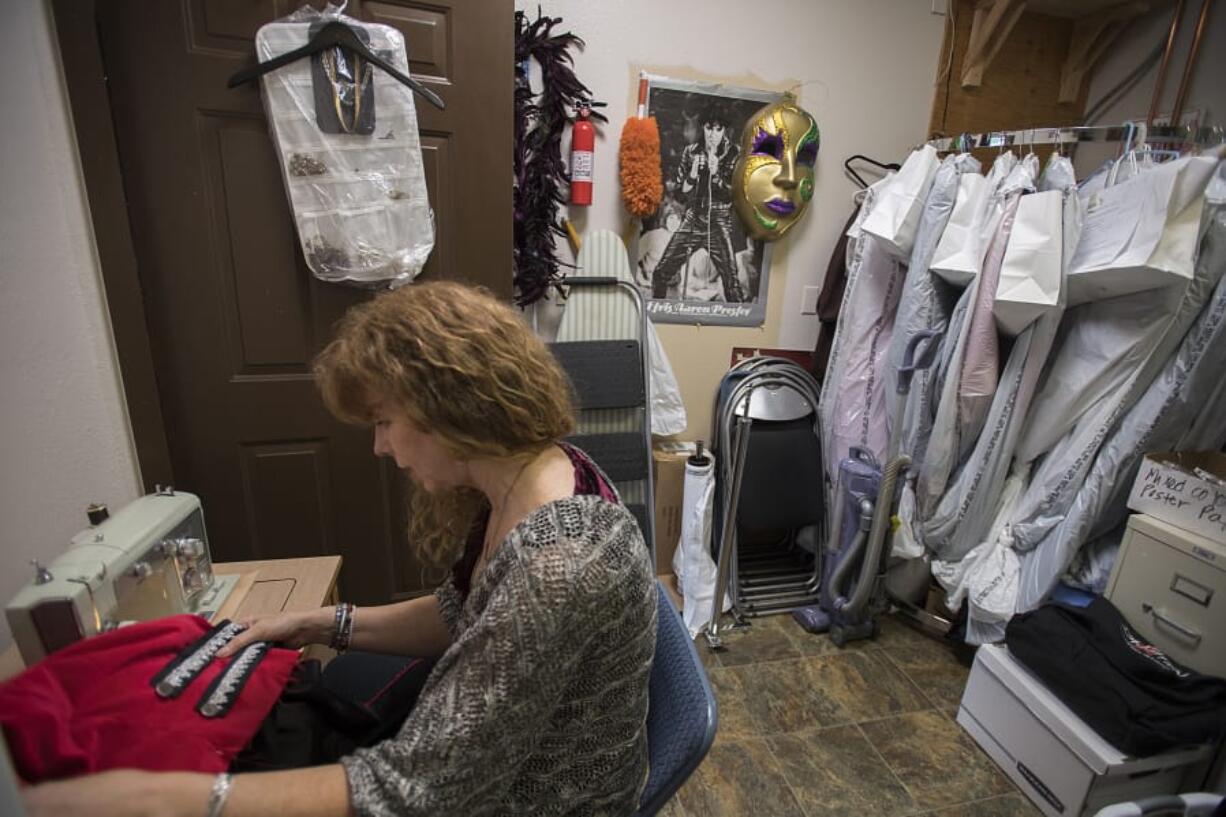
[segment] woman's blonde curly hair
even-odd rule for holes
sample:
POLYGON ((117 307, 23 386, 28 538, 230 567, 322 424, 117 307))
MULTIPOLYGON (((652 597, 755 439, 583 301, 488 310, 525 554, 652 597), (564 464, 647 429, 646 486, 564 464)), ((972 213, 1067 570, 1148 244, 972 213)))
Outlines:
MULTIPOLYGON (((572 432, 575 424, 571 384, 549 350, 513 309, 483 289, 451 282, 422 282, 383 294, 350 309, 337 325, 336 336, 314 361, 314 374, 326 406, 340 420, 356 424, 372 423, 376 407, 400 409, 419 430, 433 434, 460 460, 488 457, 521 457, 537 453, 572 432)), ((415 485, 409 485, 409 540, 432 564, 445 565, 453 560, 487 501, 478 490, 467 488, 432 494, 415 485)))

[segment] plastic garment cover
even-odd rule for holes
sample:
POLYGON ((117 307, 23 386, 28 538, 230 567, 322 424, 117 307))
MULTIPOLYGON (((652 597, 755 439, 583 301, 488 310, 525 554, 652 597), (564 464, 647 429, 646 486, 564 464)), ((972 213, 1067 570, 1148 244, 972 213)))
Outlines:
MULTIPOLYGON (((991 404, 984 430, 975 437, 973 447, 944 494, 921 526, 921 534, 926 544, 943 559, 956 560, 991 537, 987 534, 991 526, 1002 526, 1002 520, 992 518, 999 505, 997 496, 1005 480, 1028 407, 1034 397, 1039 376, 1053 347, 1063 310, 1063 286, 1056 308, 1025 329, 1014 342, 991 404)), ((1064 217, 1058 230, 1062 256, 1061 273, 1065 272, 1072 248, 1076 244, 1080 204, 1076 194, 1066 194, 1063 205, 1064 217)))
MULTIPOLYGON (((903 555, 925 548, 918 497, 921 491, 935 490, 936 494, 930 501, 929 494, 924 493, 925 509, 930 508, 939 495, 929 463, 934 459, 945 458, 944 468, 952 468, 954 458, 949 447, 955 444, 954 429, 949 416, 940 414, 940 408, 945 400, 956 401, 957 372, 963 340, 963 329, 967 322, 967 314, 972 295, 969 289, 964 291, 949 316, 934 365, 928 370, 928 377, 922 384, 924 391, 917 395, 919 376, 915 378, 904 421, 913 416, 916 422, 916 435, 913 442, 912 466, 900 489, 898 515, 901 523, 894 537, 894 552, 903 555), (938 446, 934 449, 932 443, 934 438, 938 446)), ((945 470, 939 490, 943 491, 949 473, 945 470)))
POLYGON ((1016 599, 1017 580, 1019 572, 1017 557, 1005 542, 1005 527, 1015 504, 1024 489, 1026 480, 1024 473, 1013 472, 1008 475, 996 499, 996 505, 991 526, 985 539, 959 559, 949 561, 934 559, 931 564, 933 576, 947 592, 947 604, 953 609, 958 609, 969 597, 973 597, 968 615, 968 625, 973 612, 979 622, 1001 621, 1002 625, 1012 614, 1016 599))
MULTIPOLYGON (((956 298, 956 292, 943 281, 934 278, 929 270, 936 243, 941 237, 954 209, 962 178, 969 176, 978 177, 980 163, 969 154, 948 155, 938 169, 923 210, 895 316, 895 330, 891 338, 885 366, 887 383, 886 400, 888 417, 892 418, 899 397, 896 392, 897 376, 908 340, 918 331, 932 329, 943 330, 956 298)), ((916 431, 913 424, 904 419, 901 451, 911 453, 914 449, 916 431)), ((924 393, 930 371, 922 370, 913 377, 910 403, 924 393)))
POLYGON ((1000 187, 1001 195, 994 200, 993 208, 999 212, 990 219, 994 231, 988 243, 982 270, 974 283, 968 313, 968 324, 965 330, 965 343, 957 385, 957 420, 958 462, 966 457, 983 427, 997 387, 1000 362, 994 303, 998 289, 999 275, 1007 250, 1021 195, 1034 189, 1034 175, 1037 170, 1037 158, 1032 154, 1018 162, 1000 187))
MULTIPOLYGON (((681 530, 680 539, 672 564, 684 600, 683 617, 692 638, 696 637, 699 631, 710 622, 716 582, 717 567, 711 556, 712 515, 714 504, 715 478, 714 457, 708 454, 706 464, 696 465, 687 462, 683 490, 681 530)), ((724 611, 730 609, 730 600, 725 596, 724 611)))
POLYGON ((959 449, 958 454, 961 460, 982 427, 997 387, 1000 362, 999 342, 993 309, 1001 268, 1021 196, 1017 193, 1007 202, 996 232, 988 246, 983 269, 974 284, 965 333, 966 342, 958 376, 957 405, 959 449))
MULTIPOLYGON (((1082 305, 1066 313, 1060 348, 1047 373, 1046 381, 1033 405, 1016 455, 1021 462, 1031 462, 1045 451, 1011 525, 1015 546, 1023 551, 1034 547, 1062 520, 1107 434, 1146 389, 1177 347, 1222 275, 1223 259, 1202 249, 1189 284, 1082 305), (1082 407, 1079 393, 1093 395, 1095 402, 1082 407), (1049 444, 1052 425, 1063 435, 1049 444), (1071 422, 1069 416, 1077 407, 1082 409, 1071 422)), ((1217 223, 1219 203, 1205 208, 1202 229, 1217 223)), ((1221 253, 1218 241, 1204 241, 1205 247, 1221 253)))
POLYGON ((1065 584, 1102 596, 1106 591, 1111 571, 1116 560, 1124 532, 1124 527, 1120 526, 1111 532, 1088 542, 1075 553, 1072 561, 1062 580, 1065 584))
MULTIPOLYGON (((318 279, 369 287, 400 286, 412 280, 424 266, 434 244, 433 216, 427 195, 413 91, 377 67, 336 54, 342 49, 328 49, 315 58, 303 58, 261 77, 264 104, 306 263, 318 279), (324 121, 336 132, 324 132, 324 121)), ((283 19, 262 26, 254 38, 259 59, 264 61, 307 44, 312 26, 338 20, 353 28, 369 47, 406 75, 410 71, 403 35, 393 27, 359 21, 328 9, 324 14, 306 7, 283 19)))
POLYGON ((1218 204, 1208 209, 1212 222, 1202 245, 1198 268, 1211 265, 1216 271, 1214 292, 1173 355, 1165 361, 1161 371, 1131 408, 1109 419, 1105 439, 1083 479, 1078 480, 1070 502, 1060 520, 1032 550, 1021 555, 1021 577, 1017 606, 1019 612, 1035 609, 1069 565, 1075 552, 1096 533, 1118 525, 1126 516, 1126 498, 1145 451, 1190 448, 1218 449, 1226 440, 1226 406, 1221 405, 1221 380, 1226 368, 1226 279, 1221 274, 1226 265, 1226 211, 1218 204), (1217 424, 1196 420, 1201 413, 1217 419, 1217 424))
POLYGON ((945 492, 949 482, 958 466, 970 452, 986 419, 997 384, 998 351, 995 324, 991 309, 996 286, 996 274, 1003 258, 1017 193, 989 246, 983 270, 963 293, 955 310, 962 318, 956 334, 953 320, 946 340, 948 353, 939 371, 943 381, 928 447, 917 474, 917 497, 921 519, 929 515, 945 492))
MULTIPOLYGON (((945 333, 958 292, 946 282, 934 276, 929 269, 937 241, 942 236, 962 189, 961 183, 968 177, 979 178, 980 163, 968 153, 946 157, 936 174, 924 208, 895 317, 894 329, 885 365, 887 419, 892 420, 895 415, 896 401, 900 399, 896 389, 897 373, 902 361, 907 341, 919 331, 932 329, 945 333)), ((909 454, 916 463, 923 459, 935 409, 932 386, 934 374, 930 367, 914 374, 900 430, 889 428, 889 434, 901 433, 900 451, 909 454)), ((903 525, 892 538, 892 555, 901 558, 916 558, 923 554, 923 547, 908 525, 903 525)), ((900 486, 900 516, 904 521, 913 518, 914 492, 908 479, 900 486)))
MULTIPOLYGON (((888 434, 885 404, 885 360, 906 268, 888 252, 880 239, 862 229, 863 218, 850 229, 848 273, 846 287, 834 338, 826 382, 831 385, 821 391, 819 406, 827 486, 832 486, 837 478, 839 460, 845 458, 853 445, 865 448, 881 461, 885 457, 888 434)), ((886 179, 870 188, 860 211, 867 219, 880 200, 878 194, 886 179)))
POLYGON ((1065 192, 1075 189, 1077 184, 1075 171, 1072 161, 1067 157, 1053 152, 1037 183, 1037 191, 1042 192, 1055 190, 1065 192))

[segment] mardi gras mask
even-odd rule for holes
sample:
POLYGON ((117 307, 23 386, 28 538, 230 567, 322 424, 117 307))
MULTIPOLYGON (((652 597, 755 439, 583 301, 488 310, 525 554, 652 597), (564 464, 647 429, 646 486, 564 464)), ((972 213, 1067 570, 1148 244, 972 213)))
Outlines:
POLYGON ((747 123, 743 132, 740 156, 734 171, 734 204, 751 238, 770 241, 777 240, 798 220, 812 198, 814 186, 814 168, 820 140, 818 127, 813 117, 795 104, 794 100, 786 99, 760 109, 747 123))

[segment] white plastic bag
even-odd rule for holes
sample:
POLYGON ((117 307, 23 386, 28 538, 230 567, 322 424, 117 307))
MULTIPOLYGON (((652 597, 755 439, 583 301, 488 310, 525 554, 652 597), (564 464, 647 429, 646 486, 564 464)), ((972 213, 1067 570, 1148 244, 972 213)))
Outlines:
POLYGON ((940 163, 936 150, 930 145, 925 145, 913 152, 881 192, 878 202, 863 223, 863 230, 876 236, 883 242, 883 246, 895 257, 904 261, 910 258, 924 203, 940 163))
POLYGON ((1052 153, 1046 166, 1038 182, 1038 190, 1042 192, 1049 191, 1056 191, 1065 192, 1075 189, 1077 184, 1075 170, 1072 162, 1069 158, 1057 153, 1052 153))
POLYGON ((1218 160, 1213 157, 1187 157, 1146 170, 1128 180, 1085 196, 1084 226, 1069 272, 1070 303, 1081 303, 1140 292, 1192 279, 1205 191, 1218 160))
POLYGON ((1063 206, 1063 193, 1054 190, 1022 196, 1019 202, 998 279, 993 308, 997 326, 1008 335, 1015 336, 1045 313, 1058 309, 1061 283, 1063 206))
MULTIPOLYGON (((260 78, 264 104, 306 263, 318 279, 362 286, 400 286, 415 278, 425 263, 434 245, 433 216, 428 199, 412 90, 373 65, 348 62, 329 48, 320 59, 327 61, 337 115, 350 116, 349 132, 325 133, 319 124, 311 58, 298 60, 260 78), (359 133, 359 111, 354 100, 366 100, 366 122, 373 132, 359 133), (356 81, 346 81, 344 72, 357 70, 356 81)), ((322 14, 308 7, 259 28, 254 41, 259 59, 265 61, 306 44, 312 25, 337 20, 351 27, 376 52, 404 74, 410 73, 403 34, 391 26, 367 23, 336 13, 332 7, 322 14)))
POLYGON ((648 322, 648 353, 650 361, 650 388, 651 434, 658 436, 667 436, 681 434, 687 428, 687 415, 675 375, 657 332, 654 324, 648 322))
MULTIPOLYGON (((718 569, 710 554, 715 481, 714 457, 708 453, 704 464, 696 465, 687 461, 683 489, 681 531, 679 543, 674 553, 672 564, 683 599, 683 618, 691 637, 695 637, 710 621, 718 569)), ((730 609, 730 603, 725 596, 723 611, 730 609)))

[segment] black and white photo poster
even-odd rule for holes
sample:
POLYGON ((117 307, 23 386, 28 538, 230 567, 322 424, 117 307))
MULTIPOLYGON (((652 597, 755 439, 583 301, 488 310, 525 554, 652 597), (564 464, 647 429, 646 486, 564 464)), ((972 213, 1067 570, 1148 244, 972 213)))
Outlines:
POLYGON ((643 293, 651 319, 655 322, 760 327, 765 321, 770 243, 749 240, 732 204, 732 180, 744 126, 760 108, 782 97, 778 93, 654 77, 649 80, 648 114, 656 118, 660 134, 664 196, 657 214, 643 220, 639 237, 635 278, 643 293))

